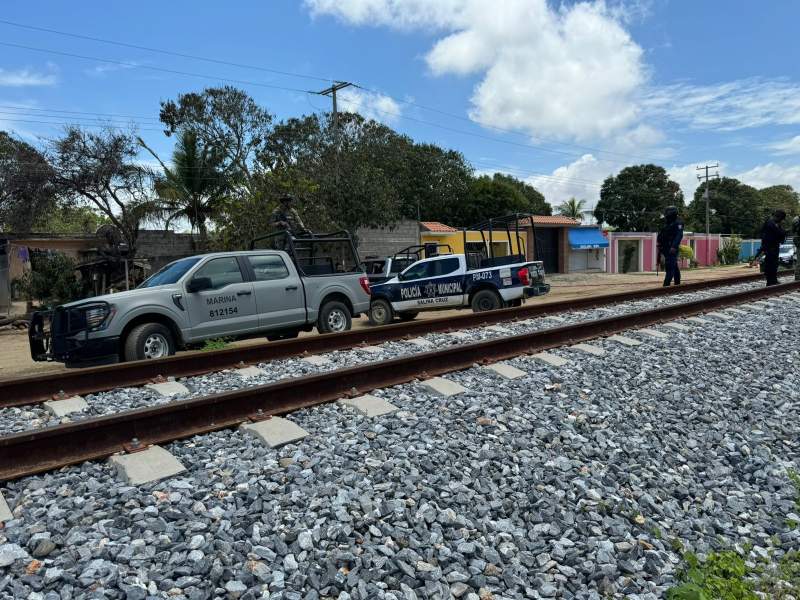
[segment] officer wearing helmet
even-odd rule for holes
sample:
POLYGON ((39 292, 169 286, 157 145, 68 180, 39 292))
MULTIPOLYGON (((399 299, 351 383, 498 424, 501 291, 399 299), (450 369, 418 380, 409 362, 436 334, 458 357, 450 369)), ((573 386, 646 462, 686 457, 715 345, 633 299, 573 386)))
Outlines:
POLYGON ((762 239, 760 252, 764 253, 764 271, 766 278, 766 285, 769 286, 778 284, 777 271, 778 271, 780 246, 786 239, 786 232, 781 225, 786 216, 786 212, 781 209, 777 209, 765 223, 762 230, 762 239))
POLYGON ((272 227, 277 231, 285 231, 294 235, 308 233, 298 213, 292 206, 294 200, 293 196, 286 194, 280 198, 279 205, 272 213, 270 220, 272 227))
POLYGON ((680 285, 681 275, 678 263, 678 249, 683 238, 684 228, 683 223, 678 217, 678 209, 674 206, 669 206, 664 211, 665 224, 659 233, 657 238, 658 250, 659 254, 663 254, 665 259, 665 279, 663 285, 668 286, 674 281, 674 285, 680 285))

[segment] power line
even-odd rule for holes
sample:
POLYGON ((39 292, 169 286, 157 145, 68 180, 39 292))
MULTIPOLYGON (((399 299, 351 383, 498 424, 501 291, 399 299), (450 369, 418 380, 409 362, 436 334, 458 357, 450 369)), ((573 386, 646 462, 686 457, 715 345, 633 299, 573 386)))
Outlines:
POLYGON ((135 49, 166 55, 202 61, 210 63, 256 70, 280 75, 320 81, 330 81, 330 79, 311 75, 297 73, 259 66, 222 60, 140 45, 101 38, 19 23, 0 19, 0 24, 36 31, 44 32, 79 39, 135 49))
POLYGON ((62 56, 112 64, 129 68, 145 69, 153 71, 207 79, 213 79, 219 81, 272 89, 302 93, 313 93, 306 90, 277 85, 205 74, 165 68, 111 59, 102 58, 25 45, 7 42, 0 42, 0 45, 10 47, 43 53, 47 53, 62 56))

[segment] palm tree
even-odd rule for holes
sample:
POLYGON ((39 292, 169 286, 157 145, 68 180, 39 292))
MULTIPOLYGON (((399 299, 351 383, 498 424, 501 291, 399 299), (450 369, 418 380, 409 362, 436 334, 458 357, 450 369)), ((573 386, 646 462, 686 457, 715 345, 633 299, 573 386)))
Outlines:
MULTIPOLYGON (((155 189, 166 215, 166 225, 177 219, 184 218, 188 220, 192 233, 198 232, 202 251, 207 249, 208 239, 207 223, 217 215, 229 189, 229 182, 222 170, 222 157, 210 147, 204 147, 199 143, 196 133, 185 128, 180 134, 173 152, 172 167, 168 166, 140 139, 140 143, 155 157, 164 172, 156 178, 155 189)), ((192 239, 193 248, 197 250, 196 243, 192 239)))
POLYGON ((556 210, 558 214, 572 218, 579 221, 583 221, 585 211, 584 207, 586 204, 586 200, 578 200, 574 197, 572 197, 568 200, 563 202, 556 207, 556 210))

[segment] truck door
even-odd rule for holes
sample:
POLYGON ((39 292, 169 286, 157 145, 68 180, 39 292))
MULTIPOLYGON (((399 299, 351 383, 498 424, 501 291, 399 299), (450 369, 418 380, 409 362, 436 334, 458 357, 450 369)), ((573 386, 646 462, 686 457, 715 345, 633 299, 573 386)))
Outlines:
POLYGON ((258 328, 258 317, 252 283, 245 280, 239 262, 235 256, 226 256, 211 259, 201 265, 186 282, 186 299, 192 331, 191 339, 196 339, 245 333, 258 328), (199 287, 199 291, 191 291, 194 285, 199 287))
POLYGON ((455 256, 446 256, 441 258, 429 259, 415 263, 403 272, 399 288, 397 301, 392 303, 396 310, 405 310, 438 308, 463 305, 464 294, 463 283, 464 276, 461 260, 455 256))
POLYGON ((260 327, 273 329, 287 326, 304 324, 306 320, 305 300, 301 282, 293 266, 288 264, 281 255, 277 254, 246 255, 246 260, 253 272, 253 285, 260 327))

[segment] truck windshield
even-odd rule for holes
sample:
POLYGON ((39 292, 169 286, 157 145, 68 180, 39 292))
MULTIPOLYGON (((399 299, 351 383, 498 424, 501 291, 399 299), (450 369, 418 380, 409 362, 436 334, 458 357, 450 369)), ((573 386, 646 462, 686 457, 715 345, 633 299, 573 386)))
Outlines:
POLYGON ((167 265, 140 284, 137 288, 148 288, 163 285, 174 284, 193 266, 200 260, 200 257, 190 257, 173 262, 167 265))

